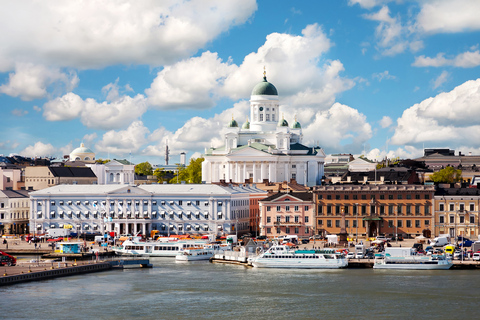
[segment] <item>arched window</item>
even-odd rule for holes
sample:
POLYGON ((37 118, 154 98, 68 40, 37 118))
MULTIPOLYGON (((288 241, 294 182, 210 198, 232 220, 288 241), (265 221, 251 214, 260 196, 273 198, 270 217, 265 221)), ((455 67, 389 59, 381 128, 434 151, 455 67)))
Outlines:
POLYGON ((110 177, 109 181, 112 182, 114 182, 114 174, 112 173, 110 173, 110 177))

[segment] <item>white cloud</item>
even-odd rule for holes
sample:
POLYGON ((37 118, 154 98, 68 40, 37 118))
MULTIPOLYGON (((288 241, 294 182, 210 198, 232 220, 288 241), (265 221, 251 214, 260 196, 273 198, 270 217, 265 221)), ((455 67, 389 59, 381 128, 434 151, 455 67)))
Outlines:
POLYGON ((397 145, 402 145, 419 146, 424 143, 431 145, 447 145, 451 148, 460 145, 469 145, 473 148, 480 148, 480 142, 477 138, 480 133, 480 127, 477 120, 480 109, 480 79, 468 81, 448 92, 443 92, 432 98, 429 98, 405 110, 401 118, 397 119, 397 125, 394 135, 391 140, 392 144, 397 145))
POLYGON ((388 70, 384 70, 386 71, 380 73, 376 73, 372 74, 372 78, 375 79, 376 79, 380 82, 385 79, 390 80, 396 79, 396 76, 391 75, 388 70))
POLYGON ((449 73, 447 71, 443 71, 434 81, 433 79, 433 83, 432 85, 434 90, 441 86, 443 84, 448 80, 449 73))
POLYGON ((381 120, 379 121, 380 125, 382 128, 386 128, 390 126, 393 122, 391 118, 387 116, 383 116, 381 120))
POLYGON ((19 97, 23 100, 30 100, 42 98, 47 96, 47 88, 52 87, 51 89, 55 92, 60 93, 73 90, 78 84, 79 80, 75 72, 71 72, 68 74, 62 72, 57 68, 50 68, 40 65, 34 65, 30 63, 17 63, 15 67, 15 73, 10 73, 8 83, 0 86, 0 92, 15 97, 19 97))
POLYGON ((138 152, 142 146, 148 141, 146 136, 151 132, 143 124, 141 121, 134 121, 126 130, 116 131, 112 130, 105 133, 102 138, 95 146, 96 152, 108 153, 123 156, 130 153, 134 154, 138 152))
POLYGON ((19 109, 15 109, 10 112, 15 116, 21 117, 28 114, 28 111, 27 110, 19 109))
POLYGON ((194 57, 171 66, 166 66, 160 73, 159 71, 150 88, 144 90, 148 97, 148 103, 153 106, 163 109, 172 109, 180 107, 187 108, 203 109, 213 107, 215 101, 218 97, 218 89, 222 84, 226 76, 233 71, 236 67, 227 63, 223 63, 216 53, 205 52, 199 57, 194 57))
POLYGON ((314 24, 306 27, 302 32, 302 36, 275 33, 268 35, 264 44, 255 52, 248 54, 240 66, 236 66, 229 61, 223 62, 215 53, 205 52, 199 57, 195 57, 166 67, 158 73, 150 88, 145 91, 150 105, 163 109, 182 108, 189 108, 202 109, 212 107, 219 98, 226 97, 236 100, 249 97, 252 89, 252 83, 260 82, 262 69, 266 65, 267 77, 278 89, 284 103, 294 106, 300 105, 307 106, 313 106, 323 109, 329 108, 334 102, 336 94, 349 89, 356 84, 353 80, 343 78, 339 75, 344 69, 343 65, 339 60, 329 61, 322 60, 322 56, 332 45, 320 26, 314 24))
POLYGON ((42 108, 41 108, 36 105, 34 105, 33 108, 36 112, 41 112, 42 110, 42 108))
POLYGON ((398 148, 394 150, 382 150, 375 148, 370 150, 366 153, 366 157, 371 160, 380 161, 386 158, 389 159, 393 159, 398 157, 401 159, 414 159, 423 156, 423 148, 417 148, 410 146, 406 146, 403 148, 398 148))
POLYGON ((55 147, 52 146, 54 145, 49 144, 45 144, 39 141, 40 142, 36 142, 33 146, 29 146, 27 147, 19 153, 20 155, 28 157, 36 157, 53 156, 57 151, 55 147))
POLYGON ((430 33, 452 33, 475 30, 480 30, 480 19, 478 19, 478 12, 480 12, 480 1, 476 0, 437 0, 433 1, 420 1, 421 9, 416 19, 417 20, 416 24, 418 29, 423 32, 430 33))
POLYGON ((383 5, 381 4, 387 3, 392 1, 394 0, 349 0, 349 5, 353 6, 353 5, 357 4, 364 8, 370 9, 376 6, 383 5))
POLYGON ((89 128, 104 129, 112 129, 124 127, 140 117, 145 113, 147 109, 146 100, 144 96, 139 94, 132 98, 128 96, 115 97, 115 101, 110 102, 106 101, 100 103, 93 99, 89 98, 85 100, 73 93, 67 93, 66 95, 57 98, 46 103, 43 107, 44 112, 43 114, 46 119, 50 121, 65 121, 74 119, 78 117, 85 126, 89 128))
POLYGON ((480 50, 474 51, 469 51, 461 53, 454 57, 450 59, 445 58, 445 53, 438 53, 436 57, 432 58, 423 56, 416 57, 414 63, 411 65, 418 67, 431 67, 452 66, 466 68, 471 68, 476 67, 480 65, 480 50))
POLYGON ((90 134, 86 134, 82 139, 85 143, 86 144, 90 145, 96 138, 97 140, 97 133, 93 132, 95 133, 90 134))
POLYGON ((209 1, 197 0, 179 2, 174 0, 157 1, 149 0, 132 2, 127 0, 85 1, 33 1, 27 1, 3 3, 0 12, 0 30, 5 30, 0 35, 0 71, 11 70, 15 61, 52 65, 59 67, 87 68, 121 64, 146 64, 155 66, 174 62, 193 54, 207 43, 233 26, 245 23, 257 9, 255 0, 213 0, 209 1))

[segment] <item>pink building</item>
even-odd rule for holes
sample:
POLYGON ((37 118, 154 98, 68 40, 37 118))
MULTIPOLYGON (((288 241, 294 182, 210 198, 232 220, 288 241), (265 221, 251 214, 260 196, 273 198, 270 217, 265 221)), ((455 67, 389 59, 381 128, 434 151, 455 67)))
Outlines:
POLYGON ((314 234, 315 216, 314 202, 312 193, 304 192, 297 192, 293 193, 276 193, 260 201, 260 234, 270 238, 287 235, 296 235, 300 238, 310 237, 314 234))

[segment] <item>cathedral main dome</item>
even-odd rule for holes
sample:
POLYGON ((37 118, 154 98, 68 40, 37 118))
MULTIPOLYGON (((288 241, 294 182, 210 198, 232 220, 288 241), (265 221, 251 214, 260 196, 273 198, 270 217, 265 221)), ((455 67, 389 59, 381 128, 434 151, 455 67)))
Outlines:
POLYGON ((266 76, 263 76, 263 81, 257 84, 253 89, 251 95, 276 95, 277 97, 278 93, 276 88, 274 85, 267 81, 266 76))

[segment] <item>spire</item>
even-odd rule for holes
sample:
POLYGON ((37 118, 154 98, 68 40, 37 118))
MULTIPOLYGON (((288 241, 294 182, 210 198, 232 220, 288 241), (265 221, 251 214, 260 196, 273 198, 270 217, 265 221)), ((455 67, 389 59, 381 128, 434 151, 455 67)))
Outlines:
POLYGON ((264 73, 263 71, 264 76, 264 80, 267 81, 266 76, 266 68, 264 65, 264 73))

